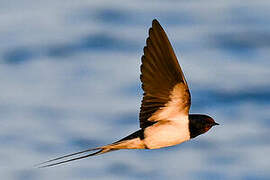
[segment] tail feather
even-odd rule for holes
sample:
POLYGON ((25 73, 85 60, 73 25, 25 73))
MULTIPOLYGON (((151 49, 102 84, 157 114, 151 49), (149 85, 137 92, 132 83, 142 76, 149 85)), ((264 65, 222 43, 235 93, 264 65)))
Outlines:
POLYGON ((40 163, 36 165, 38 168, 42 168, 49 167, 65 163, 72 161, 73 161, 85 158, 92 156, 103 154, 113 150, 115 149, 110 149, 101 147, 99 148, 95 148, 82 151, 70 154, 53 159, 40 163), (94 150, 99 150, 99 151, 82 156, 81 156, 58 162, 56 162, 55 161, 69 157, 80 154, 91 151, 96 151, 94 150), (54 162, 56 163, 51 163, 50 162, 54 162), (51 164, 47 164, 49 163, 50 163, 51 164))
POLYGON ((146 148, 143 141, 142 141, 140 137, 142 134, 142 130, 140 130, 118 141, 111 144, 100 147, 89 149, 82 151, 70 154, 53 159, 34 165, 38 167, 38 168, 42 168, 49 167, 65 163, 72 161, 81 159, 106 153, 108 152, 117 150, 122 149, 144 149, 146 148), (61 159, 63 159, 88 152, 90 152, 91 151, 96 151, 96 152, 81 156, 64 160, 61 159), (57 161, 60 160, 61 160, 63 161, 57 161))
POLYGON ((89 149, 82 151, 70 154, 63 156, 53 159, 46 161, 45 161, 41 163, 36 164, 35 166, 39 166, 50 162, 55 161, 69 157, 80 154, 91 151, 99 150, 101 148, 91 148, 93 149, 89 149))

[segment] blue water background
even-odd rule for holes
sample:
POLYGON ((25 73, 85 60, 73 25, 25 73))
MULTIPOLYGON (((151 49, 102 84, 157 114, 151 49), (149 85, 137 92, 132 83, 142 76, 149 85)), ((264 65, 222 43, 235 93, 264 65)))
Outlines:
POLYGON ((236 1, 232 0, 222 1, 141 1, 107 0, 93 1, 11 1, 2 0, 0 4, 0 141, 0 179, 20 180, 75 179, 129 179, 133 180, 146 179, 223 179, 264 180, 270 179, 270 21, 270 4, 268 0, 256 1, 236 1), (42 161, 62 155, 113 142, 138 129, 138 116, 142 92, 139 79, 140 59, 151 22, 155 17, 159 20, 169 37, 188 81, 192 95, 191 113, 204 113, 210 115, 221 125, 191 141, 172 147, 156 150, 123 150, 47 169, 37 169, 32 166, 42 161))

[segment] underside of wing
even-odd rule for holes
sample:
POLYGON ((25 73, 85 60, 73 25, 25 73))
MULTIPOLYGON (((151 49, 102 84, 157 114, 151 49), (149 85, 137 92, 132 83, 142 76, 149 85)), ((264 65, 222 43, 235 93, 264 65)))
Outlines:
POLYGON ((144 55, 142 56, 141 75, 142 88, 144 91, 144 95, 141 106, 140 115, 140 127, 144 128, 160 120, 168 120, 178 114, 188 114, 189 109, 190 105, 190 93, 183 73, 181 69, 172 47, 168 39, 166 34, 161 26, 157 20, 153 20, 152 26, 149 30, 149 36, 146 41, 146 45, 144 48, 144 55))

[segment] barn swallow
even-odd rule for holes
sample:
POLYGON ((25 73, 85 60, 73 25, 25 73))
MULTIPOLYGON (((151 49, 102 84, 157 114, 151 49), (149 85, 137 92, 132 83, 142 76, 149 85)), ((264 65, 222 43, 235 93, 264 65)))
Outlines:
POLYGON ((139 130, 116 142, 103 146, 82 151, 67 155, 43 162, 38 165, 40 167, 48 167, 88 157, 122 149, 156 149, 176 145, 182 143, 198 136, 206 132, 212 127, 219 124, 214 121, 214 119, 207 115, 197 114, 189 114, 189 111, 191 103, 191 95, 186 80, 176 57, 173 49, 164 30, 155 18, 152 22, 152 26, 149 30, 149 36, 146 41, 146 45, 143 50, 144 54, 141 58, 141 73, 140 77, 142 84, 142 88, 144 92, 139 114, 140 126, 139 130), (88 152, 88 155, 83 155, 75 158, 71 158, 67 160, 61 160, 76 155, 88 152), (91 151, 94 153, 89 153, 91 151))

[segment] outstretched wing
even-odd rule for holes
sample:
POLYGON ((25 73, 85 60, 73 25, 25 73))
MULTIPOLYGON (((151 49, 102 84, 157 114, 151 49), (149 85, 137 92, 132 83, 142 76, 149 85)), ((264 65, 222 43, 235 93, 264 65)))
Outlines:
POLYGON ((154 19, 152 23, 152 26, 149 30, 149 36, 146 41, 146 45, 144 48, 144 54, 141 59, 142 61, 141 70, 141 74, 140 78, 142 83, 142 88, 144 91, 144 95, 141 106, 140 113, 140 127, 144 128, 151 125, 157 121, 164 120, 175 120, 174 116, 175 117, 179 115, 188 115, 189 110, 191 102, 190 92, 183 73, 166 34, 161 26, 158 21, 154 19))

